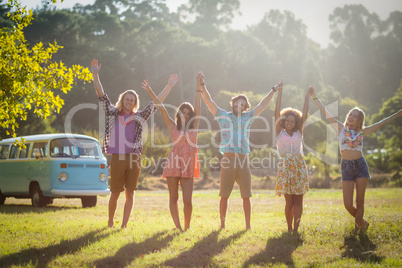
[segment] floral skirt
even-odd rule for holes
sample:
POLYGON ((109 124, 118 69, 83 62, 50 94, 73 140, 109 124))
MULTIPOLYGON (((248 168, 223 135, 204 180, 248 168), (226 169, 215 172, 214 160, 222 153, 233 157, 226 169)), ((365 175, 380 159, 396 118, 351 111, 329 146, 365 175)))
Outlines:
POLYGON ((304 194, 309 190, 308 173, 307 167, 304 160, 302 155, 288 154, 281 156, 278 167, 277 181, 275 191, 276 195, 280 196, 285 194, 294 195, 300 195, 304 194))

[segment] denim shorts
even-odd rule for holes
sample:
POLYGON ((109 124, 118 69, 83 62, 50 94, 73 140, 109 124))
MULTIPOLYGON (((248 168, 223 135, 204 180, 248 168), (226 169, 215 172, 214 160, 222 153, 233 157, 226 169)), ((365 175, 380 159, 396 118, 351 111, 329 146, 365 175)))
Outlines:
POLYGON ((369 173, 368 166, 366 162, 364 157, 354 160, 348 160, 342 159, 341 165, 342 181, 356 181, 356 179, 361 178, 371 178, 370 174, 369 173))

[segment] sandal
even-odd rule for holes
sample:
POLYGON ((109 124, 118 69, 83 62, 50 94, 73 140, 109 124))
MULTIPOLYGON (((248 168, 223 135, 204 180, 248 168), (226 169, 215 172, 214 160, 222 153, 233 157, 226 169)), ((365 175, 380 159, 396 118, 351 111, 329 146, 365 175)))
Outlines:
POLYGON ((365 230, 366 232, 369 226, 369 223, 367 221, 363 220, 363 225, 360 229, 365 232, 365 230))
POLYGON ((363 219, 363 224, 364 225, 360 226, 356 223, 355 224, 354 232, 356 235, 359 231, 359 230, 363 232, 366 232, 369 226, 369 223, 363 219))

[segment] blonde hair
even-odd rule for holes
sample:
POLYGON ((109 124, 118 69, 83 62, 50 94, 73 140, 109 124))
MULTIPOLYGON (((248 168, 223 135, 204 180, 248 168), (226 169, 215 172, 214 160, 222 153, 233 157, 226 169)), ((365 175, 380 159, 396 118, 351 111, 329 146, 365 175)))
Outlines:
POLYGON ((285 124, 285 121, 288 116, 294 116, 295 118, 295 125, 292 131, 295 132, 298 130, 301 132, 302 132, 302 121, 301 123, 302 117, 302 112, 296 109, 288 107, 288 108, 283 109, 280 113, 280 118, 279 125, 281 129, 283 129, 285 124))
POLYGON ((234 104, 234 103, 240 99, 243 99, 246 103, 245 107, 245 111, 248 111, 251 107, 250 103, 246 95, 242 94, 240 94, 238 95, 234 97, 233 96, 230 103, 232 108, 234 104))
POLYGON ((139 99, 138 95, 135 91, 130 89, 131 90, 126 90, 126 91, 120 94, 118 100, 116 104, 116 108, 120 111, 122 110, 123 102, 123 100, 126 94, 133 94, 135 97, 135 103, 133 108, 133 112, 136 112, 138 110, 139 106, 139 99))
POLYGON ((344 123, 345 128, 346 127, 348 118, 351 112, 356 111, 358 112, 358 116, 357 127, 358 130, 363 130, 364 128, 365 114, 363 110, 358 107, 355 107, 351 109, 346 116, 344 123))

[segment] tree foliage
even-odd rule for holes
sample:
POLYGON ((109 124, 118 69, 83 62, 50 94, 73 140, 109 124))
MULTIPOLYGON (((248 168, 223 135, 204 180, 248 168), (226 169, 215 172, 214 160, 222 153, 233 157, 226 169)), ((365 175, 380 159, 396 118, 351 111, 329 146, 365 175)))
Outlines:
POLYGON ((58 62, 52 60, 53 55, 62 47, 55 42, 45 46, 41 41, 30 48, 24 36, 24 30, 31 22, 33 15, 31 10, 27 11, 18 1, 9 0, 8 6, 16 10, 7 14, 11 21, 15 23, 10 27, 5 27, 0 30, 0 45, 1 49, 0 66, 0 101, 1 105, 0 114, 0 127, 5 130, 6 134, 16 136, 16 128, 18 128, 18 119, 26 120, 28 111, 32 109, 35 114, 44 119, 48 117, 53 111, 59 112, 64 103, 63 99, 58 95, 57 90, 66 93, 71 90, 73 85, 76 80, 88 81, 92 78, 88 69, 78 65, 74 65, 69 69, 62 61, 58 62))

